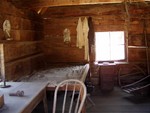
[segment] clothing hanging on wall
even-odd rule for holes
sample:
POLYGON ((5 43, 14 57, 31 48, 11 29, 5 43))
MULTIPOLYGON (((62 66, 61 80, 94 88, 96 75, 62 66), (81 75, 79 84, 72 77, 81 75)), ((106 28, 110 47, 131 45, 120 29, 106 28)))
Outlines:
POLYGON ((79 18, 77 28, 76 27, 77 35, 77 39, 76 46, 80 48, 81 49, 84 45, 83 32, 82 23, 81 18, 79 18))
POLYGON ((84 46, 85 51, 84 54, 84 58, 85 60, 89 60, 89 48, 88 44, 89 46, 88 37, 89 28, 88 25, 88 21, 86 17, 85 17, 83 21, 82 22, 81 17, 79 17, 77 28, 76 31, 77 29, 77 39, 76 46, 80 48, 80 49, 84 46))
POLYGON ((85 17, 83 21, 83 31, 84 45, 85 51, 84 58, 85 60, 89 60, 89 48, 88 35, 89 30, 88 21, 86 17, 85 17))

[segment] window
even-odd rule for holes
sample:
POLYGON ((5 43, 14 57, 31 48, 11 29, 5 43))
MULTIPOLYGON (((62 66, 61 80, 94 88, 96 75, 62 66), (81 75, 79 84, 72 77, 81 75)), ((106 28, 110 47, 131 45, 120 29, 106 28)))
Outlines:
POLYGON ((118 31, 114 32, 96 32, 95 34, 96 38, 95 40, 96 42, 95 41, 96 47, 96 61, 112 61, 125 60, 125 45, 124 32, 122 31, 118 31))

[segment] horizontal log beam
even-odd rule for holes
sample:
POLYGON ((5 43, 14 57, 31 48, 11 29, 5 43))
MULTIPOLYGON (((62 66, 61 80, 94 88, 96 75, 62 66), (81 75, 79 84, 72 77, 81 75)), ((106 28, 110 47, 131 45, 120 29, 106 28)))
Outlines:
MULTIPOLYGON (((32 8, 30 9, 35 8, 40 7, 38 8, 44 7, 48 7, 61 6, 65 6, 80 5, 86 5, 97 4, 101 4, 116 3, 121 3, 125 1, 125 0, 66 0, 68 1, 64 0, 20 0, 22 1, 18 0, 9 0, 14 3, 23 6, 21 7, 32 8)), ((149 0, 126 0, 128 2, 142 2, 147 1, 149 0)))

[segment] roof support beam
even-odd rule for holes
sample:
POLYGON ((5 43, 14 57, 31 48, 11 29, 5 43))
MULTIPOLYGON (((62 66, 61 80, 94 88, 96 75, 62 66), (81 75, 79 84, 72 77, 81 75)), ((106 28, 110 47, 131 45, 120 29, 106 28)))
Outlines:
POLYGON ((31 0, 28 2, 25 1, 27 0, 24 0, 24 3, 22 5, 25 7, 31 8, 44 7, 49 7, 60 6, 64 6, 79 5, 84 5, 97 4, 101 4, 116 3, 121 3, 125 1, 128 2, 143 2, 147 0, 31 0))

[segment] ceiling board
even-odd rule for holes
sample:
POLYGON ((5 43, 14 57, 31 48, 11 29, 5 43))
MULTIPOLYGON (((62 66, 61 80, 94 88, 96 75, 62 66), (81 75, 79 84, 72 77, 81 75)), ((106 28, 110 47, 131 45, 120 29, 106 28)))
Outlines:
MULTIPOLYGON (((125 0, 7 0, 10 1, 15 4, 21 7, 29 8, 33 9, 31 8, 36 8, 41 7, 39 8, 44 7, 48 7, 61 6, 65 6, 80 5, 85 5, 96 4, 100 4, 115 3, 121 3, 125 1, 125 0)), ((148 1, 150 0, 126 0, 128 2, 137 2, 148 1)))
MULTIPOLYGON (((39 14, 42 15, 43 18, 48 18, 55 17, 53 18, 69 17, 73 17, 93 15, 98 15, 89 12, 94 12, 89 10, 95 10, 92 6, 92 8, 89 6, 93 5, 97 7, 97 6, 101 5, 101 7, 104 5, 108 5, 114 3, 124 3, 126 1, 130 3, 135 2, 139 2, 146 3, 142 1, 150 1, 150 0, 6 0, 12 2, 17 7, 22 8, 26 8, 31 9, 35 11, 39 14), (85 10, 82 10, 83 9, 85 10)), ((101 11, 97 11, 97 13, 101 13, 102 12, 103 8, 101 8, 101 11)), ((116 11, 117 13, 117 10, 116 11)), ((109 11, 108 12, 109 14, 109 11)))
POLYGON ((107 4, 108 5, 104 4, 106 5, 94 5, 90 6, 92 5, 80 6, 75 6, 59 7, 49 7, 46 12, 41 16, 46 19, 47 17, 47 19, 50 18, 56 18, 71 17, 87 16, 93 16, 105 14, 109 14, 108 15, 113 12, 113 13, 116 12, 118 14, 122 8, 120 7, 124 7, 124 5, 122 4, 111 5, 107 4), (119 6, 120 8, 118 8, 119 6), (96 13, 95 11, 96 9, 96 13), (105 8, 106 7, 108 8, 105 8))

